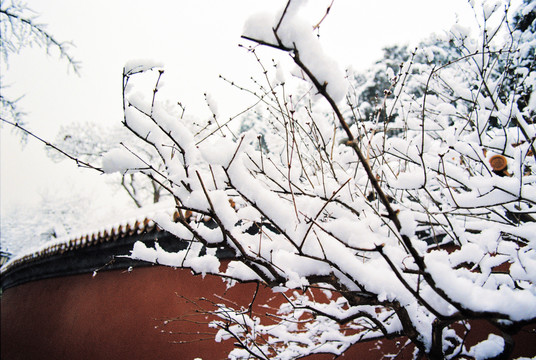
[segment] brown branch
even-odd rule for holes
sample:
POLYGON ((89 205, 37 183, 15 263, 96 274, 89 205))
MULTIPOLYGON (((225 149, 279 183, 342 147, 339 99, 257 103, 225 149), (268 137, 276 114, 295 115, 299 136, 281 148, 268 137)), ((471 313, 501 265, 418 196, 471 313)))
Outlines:
POLYGON ((310 225, 307 230, 299 247, 300 253, 303 246, 310 231, 315 223, 315 222, 326 207, 335 197, 342 189, 343 187, 347 185, 351 178, 350 178, 340 186, 337 190, 332 193, 331 197, 324 202, 324 204, 313 219, 312 220, 310 225))
POLYGON ((321 24, 325 19, 328 15, 333 5, 335 0, 332 0, 330 4, 326 10, 325 14, 324 15, 318 23, 314 26, 313 25, 313 30, 315 30, 319 28, 321 24))

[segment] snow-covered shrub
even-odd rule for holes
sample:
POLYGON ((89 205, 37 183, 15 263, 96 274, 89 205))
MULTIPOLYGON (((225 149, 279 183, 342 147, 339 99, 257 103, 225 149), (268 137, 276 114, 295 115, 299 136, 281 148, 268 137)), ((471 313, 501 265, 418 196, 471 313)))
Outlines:
MULTIPOLYGON (((221 305, 214 313, 220 317, 218 339, 232 337, 242 346, 231 353, 231 358, 291 359, 322 351, 340 354, 359 341, 405 335, 415 347, 415 357, 426 354, 431 360, 478 354, 509 355, 513 333, 536 320, 536 249, 535 124, 534 24, 520 27, 528 17, 534 21, 534 4, 524 3, 514 14, 499 1, 475 7, 481 36, 473 39, 466 28, 456 24, 448 38, 417 50, 397 69, 386 70, 389 86, 375 116, 358 117, 360 89, 357 83, 354 94, 347 89, 353 82, 320 47, 310 22, 300 16, 302 2, 291 1, 278 13, 257 15, 246 23, 244 38, 251 41, 249 51, 258 57, 264 70, 255 90, 247 90, 263 106, 237 136, 229 123, 215 117, 202 124, 172 116, 156 96, 163 70, 150 64, 124 67, 124 126, 156 150, 164 167, 159 167, 125 145, 124 157, 131 155, 123 171, 140 171, 169 192, 176 200, 178 216, 173 219, 163 216, 155 221, 179 238, 193 240, 191 248, 174 254, 137 245, 132 256, 172 266, 188 266, 200 273, 212 273, 240 281, 258 281, 279 291, 301 290, 290 295, 271 324, 263 324, 257 316, 221 305), (464 341, 473 320, 485 320, 503 336, 493 335, 474 348, 468 348, 464 341), (259 46, 273 48, 274 56, 288 54, 298 69, 286 74, 278 61, 266 67, 257 50, 259 46), (132 91, 136 77, 156 76, 155 88, 147 99, 132 91), (216 247, 231 250, 235 257, 223 266, 215 255, 216 247), (201 219, 212 219, 208 227, 201 219)), ((121 160, 110 153, 104 159, 120 168, 121 160)), ((206 98, 212 110, 216 108, 215 100, 206 98)))

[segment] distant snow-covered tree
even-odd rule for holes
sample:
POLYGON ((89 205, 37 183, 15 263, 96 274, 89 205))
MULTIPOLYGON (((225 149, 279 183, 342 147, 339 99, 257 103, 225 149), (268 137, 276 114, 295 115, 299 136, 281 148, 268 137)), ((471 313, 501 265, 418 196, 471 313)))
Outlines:
POLYGON ((0 243, 2 249, 12 254, 19 254, 44 244, 48 241, 63 237, 73 230, 85 229, 94 223, 95 213, 103 213, 98 211, 94 197, 80 189, 76 189, 68 195, 63 195, 50 191, 41 193, 41 199, 37 205, 12 209, 2 214, 1 222, 0 243), (83 203, 83 208, 79 205, 83 203))
MULTIPOLYGON (((159 160, 158 156, 154 150, 146 146, 122 126, 107 127, 94 123, 74 123, 60 127, 54 143, 59 148, 76 158, 99 167, 103 155, 111 150, 123 147, 127 144, 132 147, 132 151, 141 154, 145 158, 150 159, 152 164, 156 164, 159 160)), ((138 208, 149 204, 158 202, 167 195, 158 183, 141 174, 133 172, 126 172, 120 174, 108 175, 110 185, 123 189, 138 208)), ((46 147, 47 155, 54 161, 65 161, 65 156, 54 148, 46 147)))
POLYGON ((287 300, 267 324, 247 310, 222 305, 215 311, 218 340, 232 338, 238 345, 229 358, 292 359, 323 352, 341 354, 356 343, 405 336, 415 358, 443 359, 466 358, 508 358, 514 348, 512 337, 525 327, 536 325, 536 174, 535 126, 534 3, 526 2, 513 11, 507 3, 489 1, 474 7, 479 29, 475 38, 468 29, 457 23, 443 41, 426 44, 412 53, 402 66, 383 65, 381 103, 385 118, 357 116, 364 87, 347 92, 352 82, 322 48, 313 32, 319 23, 301 17, 303 2, 291 0, 277 13, 256 15, 247 21, 243 35, 250 45, 245 47, 263 63, 257 48, 272 48, 274 57, 288 55, 297 68, 283 77, 274 68, 266 67, 251 91, 263 107, 247 120, 240 136, 213 122, 200 127, 169 114, 156 96, 163 70, 151 63, 126 65, 123 72, 124 126, 159 154, 157 162, 127 145, 103 156, 104 172, 141 173, 160 185, 175 199, 177 215, 156 217, 159 225, 179 238, 193 240, 189 249, 172 254, 137 242, 131 256, 167 265, 190 267, 194 272, 220 275, 232 281, 256 281, 285 294, 287 300), (138 76, 155 76, 155 86, 146 98, 132 91, 138 76), (470 345, 465 341, 483 322, 494 331, 470 345), (214 249, 223 247, 235 255, 229 262, 219 262, 214 249), (259 124, 263 125, 263 146, 259 146, 259 124), (211 227, 199 220, 211 218, 211 227))
MULTIPOLYGON (((55 52, 59 53, 59 58, 66 60, 71 70, 78 74, 80 68, 80 64, 73 56, 70 49, 73 44, 66 42, 61 42, 52 34, 47 30, 46 25, 38 22, 38 18, 33 10, 29 8, 27 4, 18 0, 6 0, 0 2, 0 56, 2 59, 2 72, 7 69, 10 55, 18 53, 22 48, 36 46, 42 48, 48 53, 55 52)), ((2 119, 18 125, 24 125, 23 117, 24 113, 20 108, 17 103, 20 98, 14 98, 6 95, 6 90, 8 87, 1 78, 0 85, 0 110, 2 119)), ((23 139, 27 136, 23 130, 20 133, 23 139)))
MULTIPOLYGON (((394 113, 385 114, 386 106, 384 102, 386 92, 392 92, 394 76, 398 74, 403 78, 396 80, 402 82, 422 70, 429 69, 431 65, 441 66, 461 56, 461 52, 452 41, 445 41, 434 35, 427 40, 421 42, 417 48, 411 48, 407 45, 396 45, 383 48, 383 57, 367 70, 353 75, 354 79, 349 95, 353 97, 353 102, 359 105, 354 111, 358 119, 362 121, 377 119, 381 122, 390 121, 398 114, 394 113), (400 73, 405 64, 406 73, 400 73)), ((404 85, 404 93, 418 97, 422 96, 425 84, 412 83, 404 85)), ((393 96, 389 93, 388 98, 393 96)))

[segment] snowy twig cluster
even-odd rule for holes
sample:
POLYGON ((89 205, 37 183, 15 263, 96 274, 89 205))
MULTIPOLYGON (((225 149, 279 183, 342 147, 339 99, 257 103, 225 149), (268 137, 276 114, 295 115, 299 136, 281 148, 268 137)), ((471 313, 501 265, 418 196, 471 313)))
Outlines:
POLYGON ((238 136, 227 121, 220 119, 214 99, 206 97, 214 116, 202 124, 172 116, 157 96, 163 70, 151 63, 126 66, 123 74, 124 126, 159 154, 156 164, 126 145, 105 156, 102 166, 106 172, 142 172, 175 198, 178 216, 155 218, 159 225, 179 238, 192 241, 188 249, 175 253, 137 243, 131 256, 171 266, 184 266, 204 274, 218 274, 232 281, 256 281, 286 294, 287 301, 266 325, 249 312, 223 306, 216 312, 220 338, 232 337, 241 345, 230 354, 231 358, 290 359, 321 352, 340 354, 356 343, 379 338, 407 337, 415 349, 415 357, 438 359, 472 356, 478 358, 508 356, 513 348, 512 335, 536 321, 536 295, 535 150, 536 74, 534 67, 534 21, 525 27, 517 26, 534 14, 534 4, 524 3, 512 18, 509 8, 497 3, 475 7, 481 25, 479 38, 474 40, 466 29, 456 25, 445 45, 419 49, 395 71, 388 71, 389 85, 370 117, 360 118, 356 94, 360 89, 322 49, 313 33, 314 24, 299 16, 302 2, 290 1, 279 13, 258 15, 247 22, 244 37, 253 43, 248 49, 259 59, 263 79, 254 81, 258 89, 245 91, 257 98, 257 121, 238 136), (281 62, 267 68, 257 54, 259 47, 268 47, 289 55, 296 69, 285 73, 281 62), (475 320, 484 320, 501 335, 490 335, 471 348, 465 340, 475 320), (136 77, 156 76, 152 96, 144 97, 132 90, 136 77), (230 261, 220 261, 215 252, 223 247, 235 254, 230 261))

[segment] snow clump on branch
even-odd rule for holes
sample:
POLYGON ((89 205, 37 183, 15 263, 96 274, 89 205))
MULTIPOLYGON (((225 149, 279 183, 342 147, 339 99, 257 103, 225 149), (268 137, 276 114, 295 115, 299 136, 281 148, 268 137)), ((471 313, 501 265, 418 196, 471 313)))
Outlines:
POLYGON ((319 40, 312 31, 314 26, 309 19, 300 16, 300 7, 304 5, 304 1, 296 2, 292 1, 284 14, 280 11, 273 13, 260 13, 252 16, 246 21, 243 32, 243 36, 260 41, 267 44, 271 44, 288 48, 299 52, 300 58, 303 62, 312 72, 317 77, 321 84, 326 86, 327 91, 333 99, 337 103, 343 100, 347 92, 348 85, 344 73, 335 60, 329 57, 322 48, 319 40))

